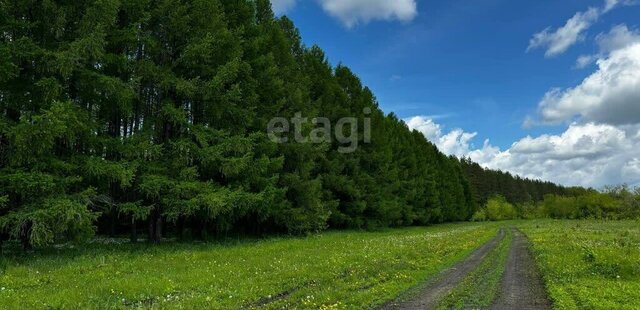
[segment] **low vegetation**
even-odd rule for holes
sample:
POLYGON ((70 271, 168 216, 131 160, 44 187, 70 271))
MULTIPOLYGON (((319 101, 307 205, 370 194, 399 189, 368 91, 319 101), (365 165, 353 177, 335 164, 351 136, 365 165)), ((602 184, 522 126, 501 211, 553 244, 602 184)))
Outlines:
POLYGON ((608 219, 612 220, 623 219, 633 219, 640 218, 640 187, 633 190, 625 186, 610 188, 603 191, 588 190, 578 194, 566 196, 547 194, 541 202, 528 202, 513 205, 502 196, 494 196, 472 216, 472 221, 497 221, 519 219, 542 219, 546 218, 559 219, 608 219))
POLYGON ((556 309, 640 309, 640 221, 566 221, 548 220, 524 222, 518 225, 531 241, 535 257, 543 275, 548 291, 556 309))
POLYGON ((488 201, 485 206, 481 208, 476 212, 472 218, 472 221, 499 221, 516 219, 518 216, 517 212, 515 208, 511 203, 507 202, 505 198, 501 196, 495 196, 488 201))
POLYGON ((292 238, 224 245, 206 244, 175 244, 169 243, 153 246, 123 244, 99 245, 95 244, 84 247, 43 250, 33 254, 17 254, 9 256, 5 273, 0 276, 0 309, 46 308, 64 309, 160 307, 201 309, 206 308, 228 309, 246 307, 286 308, 294 305, 311 308, 361 308, 383 303, 395 298, 402 292, 460 260, 472 251, 495 236, 498 229, 498 224, 479 224, 467 223, 394 230, 382 232, 338 232, 304 238, 292 238))

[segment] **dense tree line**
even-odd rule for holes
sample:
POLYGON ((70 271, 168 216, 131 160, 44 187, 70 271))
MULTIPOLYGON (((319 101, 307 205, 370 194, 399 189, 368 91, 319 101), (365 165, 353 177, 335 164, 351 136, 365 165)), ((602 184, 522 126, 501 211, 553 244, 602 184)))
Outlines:
MULTIPOLYGON (((331 67, 321 48, 303 46, 298 30, 287 17, 275 18, 268 0, 126 0, 58 1, 0 0, 0 240, 21 240, 25 248, 49 244, 60 238, 81 240, 95 233, 118 234, 129 232, 133 241, 144 231, 153 242, 167 235, 189 238, 205 238, 230 232, 257 234, 274 232, 303 233, 332 228, 369 228, 426 224, 469 219, 488 191, 510 195, 513 186, 525 188, 532 200, 559 189, 554 185, 525 181, 498 173, 472 174, 467 162, 446 156, 420 134, 412 131, 394 115, 384 115, 372 94, 346 66, 331 67), (290 117, 299 112, 310 118, 323 115, 334 123, 342 117, 351 116, 371 121, 370 143, 360 143, 354 153, 339 153, 340 141, 319 144, 305 143, 275 143, 269 140, 265 128, 274 116, 290 117), (485 189, 482 179, 499 184, 485 189)), ((309 124, 302 129, 306 135, 314 129, 309 124)), ((359 140, 366 136, 359 127, 359 140)))
POLYGON ((463 158, 461 162, 465 176, 468 180, 473 190, 473 195, 475 202, 479 205, 483 205, 491 198, 499 195, 506 199, 510 204, 520 204, 530 202, 535 202, 543 200, 546 195, 551 194, 562 196, 576 196, 584 194, 592 190, 579 187, 565 187, 546 181, 528 179, 513 175, 507 172, 498 171, 484 168, 477 163, 473 162, 470 158, 463 158))

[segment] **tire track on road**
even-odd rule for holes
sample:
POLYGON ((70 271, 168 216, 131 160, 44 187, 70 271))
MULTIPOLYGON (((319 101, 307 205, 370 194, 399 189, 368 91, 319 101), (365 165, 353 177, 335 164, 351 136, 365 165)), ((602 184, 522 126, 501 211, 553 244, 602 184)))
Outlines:
POLYGON ((536 264, 529 249, 529 242, 525 235, 517 229, 513 228, 513 239, 502 282, 501 287, 491 309, 500 310, 516 309, 521 310, 541 310, 552 309, 552 304, 548 297, 541 277, 536 264))
POLYGON ((490 251, 491 252, 504 237, 504 231, 500 229, 497 236, 476 250, 463 261, 444 271, 419 289, 417 294, 411 294, 412 298, 407 299, 403 298, 383 305, 378 309, 431 309, 435 308, 442 297, 461 283, 470 272, 477 268, 490 251))

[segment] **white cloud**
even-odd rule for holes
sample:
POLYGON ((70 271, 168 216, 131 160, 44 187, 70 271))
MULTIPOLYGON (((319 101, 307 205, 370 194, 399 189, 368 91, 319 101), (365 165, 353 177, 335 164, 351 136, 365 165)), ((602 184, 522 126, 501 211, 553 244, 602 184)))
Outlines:
POLYGON ((405 120, 409 128, 421 132, 427 139, 435 144, 443 152, 449 155, 454 155, 460 157, 464 156, 470 152, 470 142, 478 133, 467 133, 460 129, 455 129, 446 134, 443 134, 441 125, 434 122, 432 118, 425 116, 415 116, 415 117, 405 120))
POLYGON ((623 1, 617 0, 605 0, 605 5, 603 11, 606 12, 610 11, 611 10, 620 4, 623 1))
POLYGON ((629 6, 630 5, 635 5, 637 1, 633 0, 605 0, 605 5, 603 9, 603 13, 606 13, 618 6, 623 5, 629 6))
POLYGON ((625 48, 636 43, 640 43, 640 31, 636 30, 630 30, 624 23, 619 25, 615 26, 607 33, 601 33, 596 36, 596 41, 600 49, 600 53, 604 54, 621 49, 625 48))
MULTIPOLYGON (((585 79, 578 85, 572 88, 564 89, 554 88, 547 92, 539 105, 539 114, 543 123, 559 123, 578 117, 582 120, 617 125, 640 123, 640 41, 636 43, 628 42, 629 45, 612 52, 606 57, 597 59, 597 70, 585 79)), ((613 38, 609 39, 600 38, 606 46, 621 45, 621 41, 613 38)))
POLYGON ((640 157, 635 157, 637 158, 634 158, 630 161, 626 163, 622 170, 622 177, 631 180, 627 183, 634 185, 632 184, 639 184, 640 182, 640 157))
MULTIPOLYGON (((576 43, 584 39, 584 33, 604 14, 621 5, 633 5, 637 3, 633 0, 605 0, 604 6, 601 8, 590 7, 587 11, 577 13, 566 22, 564 26, 554 30, 550 26, 542 31, 534 34, 529 43, 527 51, 539 48, 545 48, 545 57, 552 57, 563 53, 576 43)), ((586 63, 584 58, 582 64, 586 63)), ((580 62, 577 66, 580 67, 580 62)))
MULTIPOLYGON (((506 151, 488 147, 470 152, 471 158, 490 168, 509 171, 527 177, 549 180, 563 184, 599 187, 609 184, 640 184, 640 31, 631 30, 625 25, 617 25, 607 33, 600 33, 595 40, 599 48, 599 53, 594 55, 584 55, 578 58, 575 67, 582 68, 595 63, 595 71, 577 85, 569 88, 551 88, 540 101, 538 117, 528 117, 525 121, 525 126, 537 123, 555 124, 573 122, 564 133, 557 135, 543 135, 535 138, 527 137, 516 142, 506 151)), ((552 49, 554 45, 550 41, 541 46, 548 47, 547 55, 555 55, 565 50, 573 43, 552 49)), ((609 0, 599 15, 620 5, 632 2, 609 0)), ((573 32, 580 38, 582 31, 573 32)), ((555 34, 548 30, 542 33, 555 34)))
POLYGON ((570 19, 566 23, 563 27, 553 30, 549 27, 542 31, 533 35, 533 38, 530 39, 529 45, 527 51, 538 48, 546 48, 545 56, 550 57, 562 54, 577 42, 583 39, 583 32, 587 30, 600 16, 600 11, 595 8, 590 8, 586 11, 577 13, 570 19))
MULTIPOLYGON (((568 88, 551 88, 540 102, 538 116, 528 116, 524 125, 543 124, 568 124, 566 130, 559 134, 548 134, 535 137, 528 136, 517 141, 504 151, 487 141, 479 148, 474 147, 473 140, 477 135, 458 128, 447 132, 431 118, 419 116, 407 119, 408 126, 421 132, 443 152, 450 155, 470 157, 474 161, 488 168, 506 171, 528 178, 547 180, 566 185, 578 185, 598 188, 603 186, 625 183, 640 186, 640 31, 628 28, 625 24, 613 27, 608 33, 600 33, 595 39, 600 51, 593 55, 582 55, 576 62, 576 67, 581 68, 594 64, 594 71, 579 84, 568 88)), ((562 28, 555 30, 548 29, 535 35, 528 48, 545 48, 547 57, 560 54, 584 37, 585 31, 603 14, 618 6, 634 4, 627 0, 608 0, 601 9, 590 9, 575 15, 562 28)))
POLYGON ((597 58, 596 56, 592 55, 582 55, 577 58, 575 67, 579 69, 581 69, 585 68, 590 65, 594 63, 597 58))
POLYGON ((339 19, 346 27, 351 28, 359 24, 365 24, 373 20, 397 20, 406 22, 414 19, 417 14, 417 5, 415 0, 321 0, 317 0, 325 11, 331 15, 339 19))
POLYGON ((271 0, 273 12, 277 15, 281 15, 286 13, 290 11, 296 4, 296 0, 271 0))
POLYGON ((444 135, 441 125, 428 118, 418 116, 407 120, 408 126, 423 133, 427 139, 434 142, 445 154, 469 157, 485 167, 507 171, 525 177, 553 181, 561 184, 600 187, 610 184, 628 183, 633 184, 640 183, 640 126, 625 126, 617 127, 612 125, 589 123, 584 124, 572 123, 564 133, 557 135, 542 135, 538 137, 526 137, 512 144, 510 148, 503 151, 486 141, 481 148, 474 149, 471 143, 477 133, 467 133, 459 128, 444 135))
POLYGON ((608 33, 601 33, 596 36, 595 40, 599 48, 599 53, 591 55, 580 55, 576 61, 576 69, 582 69, 596 62, 600 58, 606 58, 609 52, 624 48, 635 43, 640 42, 640 31, 636 30, 630 30, 626 25, 622 24, 613 27, 608 33))
POLYGON ((548 180, 568 185, 577 185, 599 187, 609 184, 629 183, 634 184, 640 180, 640 172, 637 168, 637 160, 640 149, 640 140, 621 128, 609 125, 591 123, 583 124, 574 123, 563 133, 559 135, 543 135, 537 138, 527 137, 513 144, 510 149, 494 154, 488 158, 471 157, 489 168, 509 171, 527 177, 548 180))

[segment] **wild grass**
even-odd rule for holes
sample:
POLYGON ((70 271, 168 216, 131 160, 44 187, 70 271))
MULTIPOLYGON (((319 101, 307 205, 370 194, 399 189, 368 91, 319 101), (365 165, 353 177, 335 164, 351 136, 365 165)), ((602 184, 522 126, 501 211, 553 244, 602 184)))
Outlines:
POLYGON ((0 309, 31 309, 54 308, 58 309, 195 308, 285 308, 294 306, 298 308, 370 308, 395 298, 404 291, 457 262, 494 236, 498 228, 498 224, 475 224, 467 223, 374 232, 334 232, 303 238, 287 238, 225 244, 186 244, 172 243, 155 246, 122 244, 92 245, 75 248, 41 250, 29 255, 10 255, 6 259, 6 270, 0 277, 0 309))
POLYGON ((523 222, 518 225, 527 235, 532 242, 536 260, 544 276, 545 283, 556 309, 640 309, 640 221, 541 221, 523 222))

